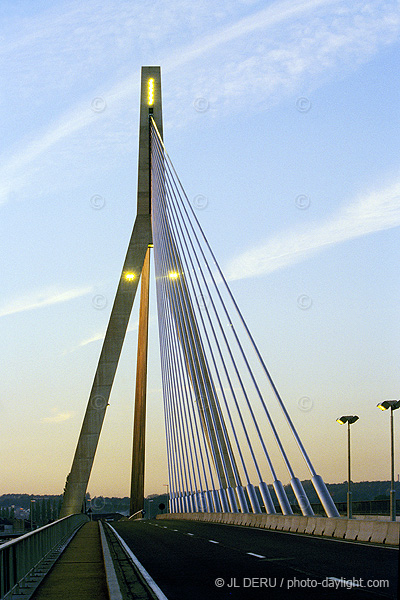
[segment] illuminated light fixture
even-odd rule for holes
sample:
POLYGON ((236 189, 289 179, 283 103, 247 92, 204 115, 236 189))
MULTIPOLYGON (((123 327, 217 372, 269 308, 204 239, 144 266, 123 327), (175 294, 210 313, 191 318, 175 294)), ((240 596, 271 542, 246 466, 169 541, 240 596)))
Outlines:
POLYGON ((135 278, 135 274, 130 272, 126 272, 124 276, 125 280, 129 281, 133 281, 135 278))
POLYGON ((352 424, 358 420, 359 418, 358 416, 354 415, 351 415, 347 416, 343 416, 335 420, 339 423, 342 424, 343 424, 347 423, 352 424))
POLYGON ((177 272, 170 272, 169 274, 169 278, 172 279, 178 279, 179 277, 179 273, 177 272))
POLYGON ((154 78, 150 78, 148 81, 148 104, 149 106, 153 106, 154 104, 154 78))
POLYGON ((154 244, 150 244, 149 243, 148 248, 153 248, 154 246, 154 244))
POLYGON ((395 409, 400 408, 400 400, 386 400, 376 406, 382 410, 387 410, 390 408, 394 410, 397 410, 395 409))

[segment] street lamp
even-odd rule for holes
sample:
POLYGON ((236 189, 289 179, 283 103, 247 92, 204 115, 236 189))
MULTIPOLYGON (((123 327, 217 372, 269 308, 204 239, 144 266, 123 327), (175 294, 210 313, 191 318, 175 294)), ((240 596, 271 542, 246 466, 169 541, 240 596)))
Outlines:
POLYGON ((391 478, 390 501, 390 517, 392 521, 396 521, 396 496, 394 484, 394 434, 393 415, 393 411, 400 408, 400 400, 386 400, 376 406, 382 410, 388 410, 390 407, 390 419, 391 441, 391 478))
POLYGON ((351 463, 350 432, 350 425, 356 422, 360 418, 355 415, 348 415, 346 416, 342 416, 336 420, 339 424, 343 424, 347 423, 348 437, 348 480, 347 503, 347 515, 348 519, 352 519, 352 503, 351 480, 351 463))

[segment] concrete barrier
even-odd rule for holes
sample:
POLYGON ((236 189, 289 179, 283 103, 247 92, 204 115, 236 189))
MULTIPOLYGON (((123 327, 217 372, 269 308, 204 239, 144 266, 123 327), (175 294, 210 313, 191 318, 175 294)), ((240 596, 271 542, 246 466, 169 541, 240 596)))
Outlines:
POLYGON ((266 520, 267 515, 265 514, 259 514, 255 515, 255 526, 259 528, 263 528, 264 527, 264 523, 266 520))
POLYGON ((293 521, 296 517, 289 516, 285 516, 282 520, 282 524, 281 529, 283 531, 290 531, 293 521))
POLYGON ((338 518, 328 518, 330 519, 326 519, 326 521, 323 533, 324 537, 332 537, 335 530, 337 526, 338 520, 338 518))
POLYGON ((310 535, 314 534, 315 529, 316 527, 317 521, 315 517, 308 517, 307 519, 307 523, 305 531, 306 534, 310 535))
POLYGON ((308 522, 308 517, 304 516, 297 516, 292 520, 292 524, 289 531, 294 532, 301 533, 305 533, 308 522))
POLYGON ((245 526, 250 526, 254 527, 256 522, 256 514, 252 513, 248 513, 248 514, 244 516, 243 522, 245 526))
POLYGON ((282 516, 283 519, 282 515, 278 515, 274 514, 276 515, 270 515, 270 518, 268 524, 268 529, 273 530, 274 530, 277 528, 279 521, 282 516))
POLYGON ((333 533, 333 537, 343 539, 345 536, 347 529, 349 521, 349 520, 344 518, 342 519, 337 519, 337 522, 333 533))
POLYGON ((273 515, 262 515, 262 519, 260 523, 260 527, 267 529, 270 529, 270 525, 273 515))
POLYGON ((359 521, 360 525, 359 532, 357 538, 358 541, 369 542, 372 535, 374 522, 373 521, 369 521, 361 520, 363 521, 359 521))
POLYGON ((320 536, 324 535, 324 532, 327 525, 327 519, 323 517, 310 517, 310 519, 315 519, 316 523, 314 528, 313 535, 320 535, 320 536))
POLYGON ((347 526, 345 534, 345 539, 354 540, 356 540, 359 534, 360 530, 361 522, 353 519, 349 519, 351 520, 347 520, 347 526))
POLYGON ((394 545, 398 545, 399 543, 400 523, 398 522, 389 522, 388 525, 387 536, 386 534, 385 544, 394 545))
POLYGON ((373 523, 373 529, 370 541, 374 543, 384 543, 385 540, 387 535, 388 527, 388 522, 382 521, 377 521, 373 523))

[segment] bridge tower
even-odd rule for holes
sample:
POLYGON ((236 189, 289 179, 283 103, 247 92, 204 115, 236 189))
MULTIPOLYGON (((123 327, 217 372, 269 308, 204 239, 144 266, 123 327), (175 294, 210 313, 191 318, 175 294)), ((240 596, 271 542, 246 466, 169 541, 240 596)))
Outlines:
MULTIPOLYGON (((135 399, 130 502, 130 515, 140 511, 144 504, 144 473, 145 451, 148 327, 150 264, 150 250, 152 246, 151 165, 151 152, 150 119, 152 118, 161 136, 163 131, 162 114, 161 79, 160 67, 156 66, 142 67, 141 81, 137 202, 137 213, 98 364, 88 402, 71 469, 66 482, 60 517, 81 512, 101 431, 129 320, 139 281, 141 282, 135 399)), ((192 384, 202 410, 202 419, 208 443, 214 450, 214 463, 223 487, 234 486, 233 471, 236 467, 229 441, 222 434, 222 426, 217 407, 218 399, 212 396, 211 382, 206 379, 204 385, 208 390, 198 388, 192 378, 192 384), (209 422, 216 423, 212 430, 206 430, 204 414, 209 422), (204 403, 205 397, 212 399, 204 403)), ((204 363, 202 356, 194 358, 188 354, 186 358, 189 372, 194 370, 193 361, 197 360, 204 363)), ((199 337, 195 321, 190 314, 192 339, 199 337)), ((187 294, 184 281, 179 282, 182 294, 187 294)))
POLYGON ((133 506, 143 507, 143 489, 144 471, 144 457, 146 397, 147 349, 149 274, 149 254, 152 243, 149 112, 162 132, 161 76, 159 67, 142 67, 140 107, 138 173, 137 202, 137 213, 106 333, 71 469, 67 479, 60 516, 64 516, 81 512, 98 443, 133 304, 140 279, 142 280, 139 333, 139 348, 137 362, 136 393, 135 399, 134 454, 133 468, 138 475, 137 482, 132 482, 133 506))

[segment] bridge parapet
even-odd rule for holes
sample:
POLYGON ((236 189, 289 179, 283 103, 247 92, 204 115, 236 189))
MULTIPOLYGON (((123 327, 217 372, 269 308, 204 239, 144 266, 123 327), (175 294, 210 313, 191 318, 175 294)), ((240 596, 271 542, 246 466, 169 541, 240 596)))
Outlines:
POLYGON ((344 517, 336 518, 292 515, 288 516, 276 514, 271 515, 265 514, 239 513, 170 513, 157 515, 156 519, 191 520, 261 528, 273 530, 319 536, 389 545, 398 547, 400 534, 400 522, 376 520, 365 520, 359 521, 344 517))
POLYGON ((76 514, 63 518, 52 523, 23 535, 16 539, 0 545, 0 599, 4 600, 13 596, 25 587, 30 587, 33 591, 42 578, 35 577, 36 572, 43 571, 43 575, 47 572, 72 537, 81 526, 90 519, 84 514, 76 514), (44 566, 45 562, 47 567, 43 570, 44 566), (36 578, 36 584, 32 585, 36 578))

